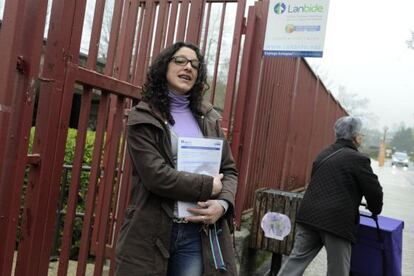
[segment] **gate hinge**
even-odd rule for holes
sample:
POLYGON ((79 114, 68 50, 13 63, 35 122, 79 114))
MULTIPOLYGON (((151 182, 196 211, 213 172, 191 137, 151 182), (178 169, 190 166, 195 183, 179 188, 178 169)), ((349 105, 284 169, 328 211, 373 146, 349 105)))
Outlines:
POLYGON ((23 75, 24 74, 25 74, 27 70, 26 69, 27 65, 26 67, 26 62, 23 57, 24 56, 18 56, 17 59, 16 65, 16 69, 19 73, 23 75))
POLYGON ((242 27, 241 34, 244 34, 245 35, 247 31, 247 21, 246 17, 243 17, 242 27))
POLYGON ((27 164, 31 165, 32 166, 38 166, 40 164, 41 160, 40 154, 28 154, 27 157, 27 164))
POLYGON ((47 83, 56 81, 54 79, 42 77, 43 76, 39 76, 38 79, 42 82, 46 82, 47 83))

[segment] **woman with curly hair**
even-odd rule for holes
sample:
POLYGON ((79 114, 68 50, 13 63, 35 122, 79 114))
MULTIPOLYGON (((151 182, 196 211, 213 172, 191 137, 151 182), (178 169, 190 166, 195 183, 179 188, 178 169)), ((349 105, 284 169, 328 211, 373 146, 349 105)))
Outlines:
POLYGON ((237 172, 231 153, 220 126, 220 117, 211 104, 203 102, 203 94, 208 86, 206 82, 207 74, 203 56, 195 45, 183 42, 177 42, 161 52, 150 67, 143 89, 142 101, 130 111, 128 122, 127 137, 129 153, 133 164, 131 197, 119 236, 116 251, 116 275, 157 275, 180 276, 217 275, 236 275, 235 260, 231 235, 237 179, 237 172), (202 174, 184 172, 176 170, 178 137, 216 137, 223 139, 223 149, 219 175, 214 177, 202 174), (192 215, 179 218, 177 205, 178 201, 197 202, 197 207, 187 209, 192 215))

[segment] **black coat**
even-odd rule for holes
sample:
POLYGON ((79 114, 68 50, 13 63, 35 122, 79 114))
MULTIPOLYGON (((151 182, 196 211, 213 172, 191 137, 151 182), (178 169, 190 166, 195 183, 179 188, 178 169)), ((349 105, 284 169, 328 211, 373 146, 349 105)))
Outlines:
POLYGON ((297 215, 296 221, 314 228, 328 232, 355 243, 355 233, 359 220, 359 207, 362 197, 366 199, 368 208, 372 213, 377 214, 381 213, 383 202, 383 195, 382 188, 370 165, 370 159, 358 151, 351 140, 338 139, 335 143, 322 151, 317 157, 313 164, 311 180, 306 191, 297 215), (340 148, 344 149, 326 161, 318 169, 318 164, 326 157, 340 148))

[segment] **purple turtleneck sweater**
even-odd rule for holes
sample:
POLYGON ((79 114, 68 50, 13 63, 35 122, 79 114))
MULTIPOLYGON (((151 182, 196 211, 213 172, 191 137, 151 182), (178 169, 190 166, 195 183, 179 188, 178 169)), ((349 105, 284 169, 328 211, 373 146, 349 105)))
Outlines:
POLYGON ((169 91, 168 95, 170 99, 170 111, 175 122, 172 128, 174 132, 177 136, 186 137, 204 137, 193 114, 190 109, 189 104, 189 95, 178 95, 173 91, 169 91))
MULTIPOLYGON (((189 95, 179 95, 174 92, 170 90, 168 93, 170 100, 170 111, 175 122, 174 126, 170 126, 173 132, 171 139, 173 144, 172 146, 172 150, 174 162, 176 162, 177 154, 177 142, 179 141, 174 139, 174 134, 178 136, 185 137, 204 137, 195 118, 189 107, 189 95)), ((218 200, 218 202, 224 209, 225 213, 230 205, 224 200, 218 200)), ((175 204, 174 215, 177 216, 177 206, 175 204)))

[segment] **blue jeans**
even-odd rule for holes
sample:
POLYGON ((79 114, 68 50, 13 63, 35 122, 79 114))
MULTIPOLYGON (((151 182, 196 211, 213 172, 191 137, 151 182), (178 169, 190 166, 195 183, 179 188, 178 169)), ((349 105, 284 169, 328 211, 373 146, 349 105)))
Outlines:
POLYGON ((173 227, 171 237, 170 250, 170 258, 168 264, 168 276, 202 276, 203 268, 201 237, 201 224, 191 223, 181 224, 173 223, 173 227))

